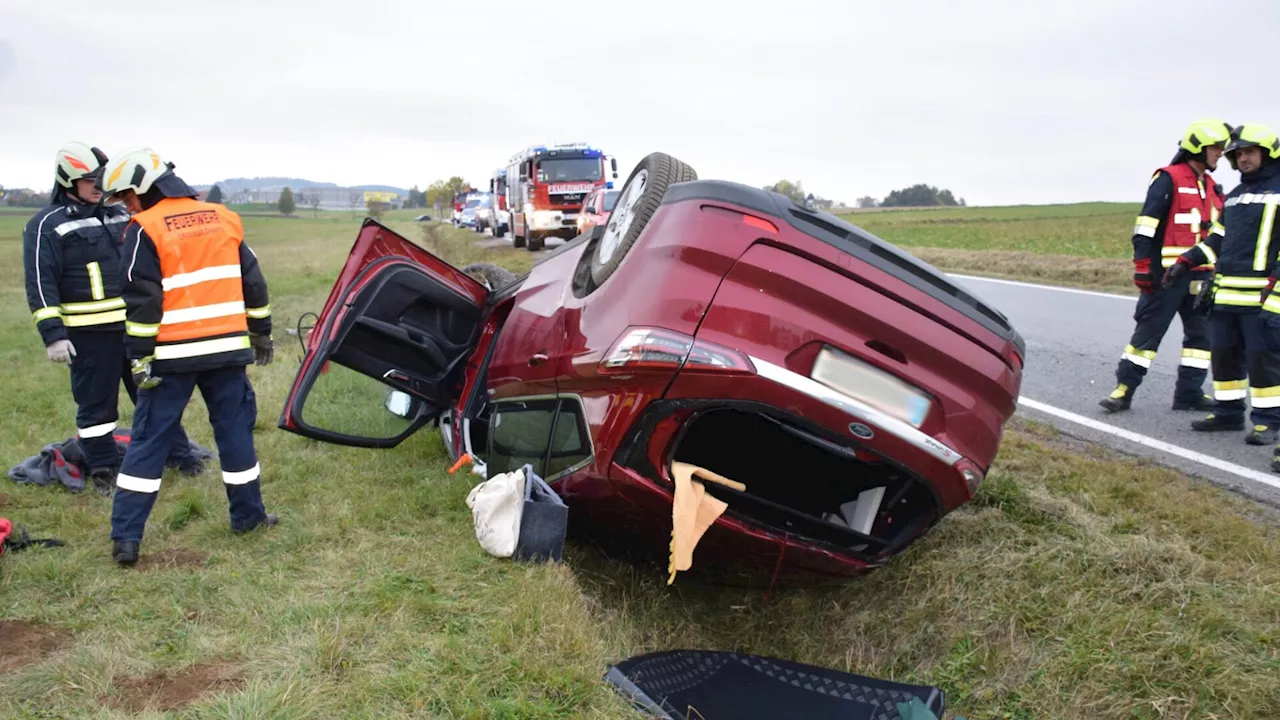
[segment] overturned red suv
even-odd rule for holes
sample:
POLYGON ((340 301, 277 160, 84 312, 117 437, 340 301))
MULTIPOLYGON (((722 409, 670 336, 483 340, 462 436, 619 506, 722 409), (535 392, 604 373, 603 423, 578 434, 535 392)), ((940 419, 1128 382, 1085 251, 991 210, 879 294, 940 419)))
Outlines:
POLYGON ((438 424, 451 456, 469 453, 486 461, 489 477, 531 463, 570 505, 570 529, 607 548, 666 556, 672 538, 673 463, 689 463, 744 484, 745 491, 707 482, 705 491, 729 505, 698 544, 692 574, 738 581, 818 582, 852 576, 881 565, 973 497, 995 456, 1020 390, 1025 343, 1005 317, 923 262, 833 215, 806 209, 775 193, 731 182, 703 180, 676 158, 654 152, 637 166, 622 189, 609 221, 542 257, 529 274, 509 282, 482 282, 367 219, 310 337, 303 361, 280 419, 280 428, 325 441, 377 448, 393 447, 427 424, 438 424))

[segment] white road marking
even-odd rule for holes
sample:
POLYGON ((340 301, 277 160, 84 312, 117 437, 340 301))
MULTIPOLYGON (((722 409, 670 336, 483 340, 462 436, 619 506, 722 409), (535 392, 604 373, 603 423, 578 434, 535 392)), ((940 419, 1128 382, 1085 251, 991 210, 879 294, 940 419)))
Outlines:
MULTIPOLYGON (((1268 474, 1233 463, 1086 417, 1033 399, 1022 397, 1017 401, 1020 405, 1096 431, 1101 432, 1248 480, 1280 490, 1280 475, 1268 474)), ((1056 286, 957 274, 950 274, 955 278, 1076 294, 1125 300, 1133 303, 1137 297, 1056 286)))
POLYGON ((1018 404, 1091 429, 1118 437, 1143 446, 1157 450, 1255 482, 1280 490, 1280 476, 1261 472, 1118 427, 1070 412, 1029 398, 1020 397, 1018 404))
POLYGON ((1136 302, 1138 296, 1130 296, 1049 285, 1045 285, 1025 282, 949 273, 951 277, 967 280, 972 280, 1023 287, 1046 290, 1051 290, 1069 293, 1116 299, 1136 302))

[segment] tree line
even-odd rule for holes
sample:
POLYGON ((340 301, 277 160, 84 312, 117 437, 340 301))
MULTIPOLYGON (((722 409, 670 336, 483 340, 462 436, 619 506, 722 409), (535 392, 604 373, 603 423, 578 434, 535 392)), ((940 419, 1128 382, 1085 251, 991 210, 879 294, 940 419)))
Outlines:
MULTIPOLYGON (((966 206, 963 198, 957 199, 951 191, 924 184, 917 184, 906 188, 892 191, 881 200, 870 196, 859 198, 856 205, 858 208, 895 207, 966 206)), ((846 203, 834 201, 805 191, 802 182, 783 179, 773 184, 764 186, 764 190, 780 193, 800 205, 820 210, 830 210, 836 207, 849 207, 846 203)))

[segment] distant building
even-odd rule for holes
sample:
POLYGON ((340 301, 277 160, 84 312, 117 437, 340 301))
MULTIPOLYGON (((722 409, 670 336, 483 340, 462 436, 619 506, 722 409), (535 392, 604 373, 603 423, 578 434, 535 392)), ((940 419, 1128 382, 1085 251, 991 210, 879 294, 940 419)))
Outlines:
MULTIPOLYGON (((390 209, 399 209, 403 206, 404 198, 394 193, 375 192, 345 188, 322 187, 323 188, 293 189, 294 202, 299 211, 314 207, 317 199, 319 209, 336 211, 366 208, 367 198, 389 203, 390 209)), ((227 204, 247 204, 256 203, 277 204, 284 188, 266 189, 242 191, 228 194, 227 204)))

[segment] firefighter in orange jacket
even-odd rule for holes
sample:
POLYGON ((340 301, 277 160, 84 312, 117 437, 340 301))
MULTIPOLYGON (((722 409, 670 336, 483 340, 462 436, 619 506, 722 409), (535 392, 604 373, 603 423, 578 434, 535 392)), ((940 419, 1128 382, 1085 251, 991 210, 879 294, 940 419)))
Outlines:
POLYGON ((1212 273, 1212 265, 1204 265, 1164 288, 1161 275, 1184 253, 1205 238, 1222 211, 1224 199, 1220 187, 1207 172, 1216 169, 1231 128, 1220 119, 1194 121, 1187 130, 1171 163, 1157 171, 1151 180, 1141 215, 1137 218, 1132 239, 1134 250, 1134 283, 1141 291, 1134 314, 1135 329, 1116 370, 1117 385, 1111 395, 1098 403, 1110 413, 1130 409, 1134 393, 1143 380, 1174 317, 1182 316, 1183 344, 1172 406, 1173 410, 1205 410, 1213 408, 1213 400, 1202 391, 1211 364, 1207 316, 1195 309, 1195 297, 1212 273))
POLYGON ((198 386, 210 414, 229 504, 232 531, 243 532, 278 521, 264 509, 252 432, 256 419, 256 400, 246 372, 248 363, 269 364, 273 355, 267 285, 252 251, 244 242, 240 217, 223 206, 196 201, 196 194, 155 152, 147 149, 129 152, 108 164, 102 181, 105 192, 123 201, 134 215, 124 232, 125 250, 121 281, 126 305, 126 350, 139 391, 132 441, 121 466, 112 512, 113 559, 122 566, 137 563, 145 523, 159 491, 165 456, 193 390, 198 386))

